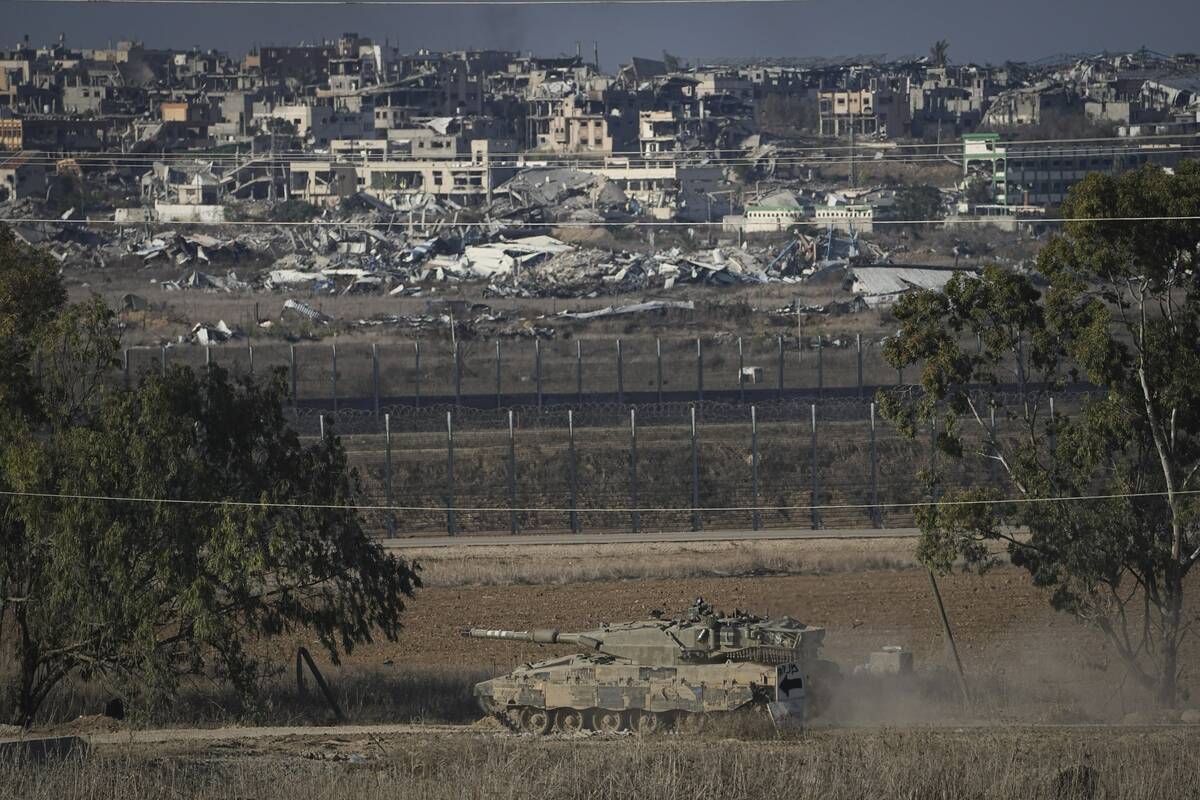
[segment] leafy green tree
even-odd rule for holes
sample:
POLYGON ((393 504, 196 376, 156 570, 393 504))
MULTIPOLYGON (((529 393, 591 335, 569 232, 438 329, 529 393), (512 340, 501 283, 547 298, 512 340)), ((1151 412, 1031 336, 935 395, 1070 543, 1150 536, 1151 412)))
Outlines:
POLYGON ((973 504, 927 506, 918 514, 922 533, 919 554, 928 565, 945 571, 961 556, 970 570, 993 564, 990 547, 1003 542, 1013 563, 1029 572, 1035 585, 1049 589, 1052 606, 1100 627, 1135 679, 1167 706, 1178 700, 1179 646, 1197 619, 1184 611, 1185 579, 1200 556, 1200 496, 1196 495, 1200 458, 1200 272, 1200 222, 1178 218, 1200 216, 1200 163, 1188 162, 1173 175, 1151 166, 1115 179, 1094 173, 1075 187, 1063 209, 1074 220, 1039 253, 1038 268, 1049 284, 1041 291, 1026 277, 990 267, 979 278, 957 276, 941 291, 907 295, 894 308, 901 331, 886 345, 885 356, 897 368, 922 363, 920 391, 892 390, 881 397, 885 413, 911 435, 937 423, 939 448, 955 459, 973 456, 998 464, 1007 478, 1003 486, 945 493, 943 499, 980 501, 973 504), (1098 386, 1076 413, 1049 415, 1048 394, 1077 378, 1098 386), (1118 221, 1130 217, 1176 217, 1164 220, 1118 221), (1003 497, 1035 502, 990 502, 1003 497), (1089 497, 1087 501, 1057 501, 1066 497, 1089 497), (1013 385, 1024 389, 1011 401, 1013 385), (995 412, 1001 433, 990 422, 995 412))
POLYGON ((896 191, 894 210, 897 219, 904 220, 932 220, 941 219, 944 215, 944 205, 941 193, 936 187, 927 185, 902 187, 896 191))
POLYGON ((392 640, 398 632, 405 599, 419 583, 416 567, 388 553, 367 535, 353 506, 360 488, 339 441, 330 435, 313 445, 303 445, 284 419, 285 381, 280 373, 263 383, 213 367, 196 373, 182 367, 146 377, 129 390, 114 388, 113 370, 120 342, 111 311, 99 301, 67 306, 42 257, 0 241, 0 330, 18 330, 4 374, 5 407, 0 412, 0 614, 0 647, 10 666, 0 678, 0 712, 18 724, 30 724, 46 696, 66 678, 103 679, 123 695, 149 703, 166 701, 186 675, 206 675, 229 681, 250 696, 268 657, 270 637, 300 631, 319 640, 332 660, 379 635, 392 640), (32 301, 14 306, 6 299, 23 295, 32 301))
POLYGON ((7 228, 0 226, 0 408, 8 409, 15 408, 26 414, 33 410, 34 396, 31 366, 34 362, 33 345, 37 333, 56 315, 66 300, 66 293, 56 270, 47 258, 37 258, 19 243, 7 228))

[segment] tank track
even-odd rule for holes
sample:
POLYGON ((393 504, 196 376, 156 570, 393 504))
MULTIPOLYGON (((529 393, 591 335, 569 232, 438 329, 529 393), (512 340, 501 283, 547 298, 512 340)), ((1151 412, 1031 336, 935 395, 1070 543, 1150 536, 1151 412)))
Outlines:
MULTIPOLYGON (((521 712, 529 706, 515 706, 510 708, 490 711, 490 715, 499 721, 509 731, 515 733, 521 733, 525 732, 518 722, 514 718, 514 712, 518 718, 521 712)), ((678 717, 664 715, 660 715, 660 730, 666 730, 675 727, 678 717)), ((581 729, 585 731, 596 731, 597 729, 590 722, 581 729)), ((558 731, 557 723, 551 727, 550 732, 558 731)), ((596 709, 588 709, 593 712, 596 709)))
POLYGON ((505 728, 514 733, 520 733, 521 729, 513 720, 509 715, 506 710, 500 710, 492 713, 492 716, 498 720, 505 728))

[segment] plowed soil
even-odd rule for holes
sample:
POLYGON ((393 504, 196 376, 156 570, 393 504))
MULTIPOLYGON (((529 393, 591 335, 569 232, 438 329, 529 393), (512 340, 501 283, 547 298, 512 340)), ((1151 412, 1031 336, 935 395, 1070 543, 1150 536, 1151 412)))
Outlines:
MULTIPOLYGON (((722 609, 745 608, 760 613, 783 613, 827 629, 825 654, 848 669, 864 661, 870 652, 885 645, 905 645, 914 651, 918 668, 948 664, 945 641, 926 572, 916 569, 815 575, 594 582, 558 585, 433 588, 420 590, 406 615, 406 627, 397 643, 378 643, 356 650, 349 663, 378 664, 389 661, 398 667, 506 669, 513 664, 571 651, 563 648, 469 639, 460 634, 464 627, 501 627, 521 630, 542 627, 584 631, 606 622, 645 618, 654 608, 670 613, 688 606, 698 595, 722 609)), ((981 576, 957 575, 939 579, 942 596, 966 667, 970 670, 1009 673, 1016 671, 1046 677, 1106 671, 1117 667, 1098 633, 1051 609, 1046 593, 1033 587, 1023 572, 1003 567, 981 576)))

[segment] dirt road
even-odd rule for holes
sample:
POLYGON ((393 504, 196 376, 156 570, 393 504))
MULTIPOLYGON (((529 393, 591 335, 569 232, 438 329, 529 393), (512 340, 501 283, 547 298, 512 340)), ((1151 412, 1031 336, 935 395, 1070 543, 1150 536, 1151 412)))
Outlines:
MULTIPOLYGON (((92 747, 103 746, 159 744, 174 743, 206 743, 226 741, 273 739, 292 737, 315 738, 333 738, 385 736, 453 734, 468 733, 475 729, 465 725, 433 725, 399 724, 395 725, 356 725, 322 726, 194 728, 127 730, 117 732, 77 734, 92 747)), ((0 737, 0 745, 21 741, 21 737, 0 737)), ((43 735, 33 735, 30 739, 47 738, 43 735)))
POLYGON ((912 528, 879 529, 871 528, 839 529, 835 530, 798 528, 793 529, 697 531, 658 531, 564 534, 481 535, 415 537, 384 539, 384 546, 391 549, 474 546, 587 545, 673 542, 677 543, 743 541, 881 539, 910 538, 919 536, 919 530, 912 528))

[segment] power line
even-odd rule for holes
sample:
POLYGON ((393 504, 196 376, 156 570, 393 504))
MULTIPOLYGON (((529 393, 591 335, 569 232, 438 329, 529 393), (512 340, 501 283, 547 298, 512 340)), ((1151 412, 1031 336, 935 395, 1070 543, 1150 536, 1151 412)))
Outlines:
POLYGON ((330 6, 339 5, 372 6, 521 6, 624 5, 666 5, 803 4, 811 0, 15 0, 29 4, 143 5, 255 5, 330 6))
MULTIPOLYGON (((494 157, 483 163, 466 159, 413 157, 409 155, 356 157, 352 154, 329 155, 305 153, 289 156, 280 154, 256 156, 200 156, 177 154, 165 156, 134 157, 122 154, 60 157, 48 154, 21 158, 23 163, 55 168, 64 160, 73 160, 80 168, 151 169, 155 164, 199 166, 207 164, 232 171, 243 168, 322 164, 355 167, 373 167, 378 170, 395 165, 413 164, 423 168, 455 170, 475 168, 529 170, 564 168, 586 171, 613 171, 771 165, 775 167, 828 167, 849 164, 852 159, 823 155, 773 157, 741 155, 715 156, 698 156, 685 153, 675 158, 632 160, 628 163, 606 163, 599 158, 539 157, 535 154, 494 157)), ((1200 142, 1161 150, 1147 150, 1133 146, 1119 150, 1089 151, 1050 149, 1026 152, 1008 159, 1037 161, 1057 157, 1085 158, 1139 156, 1193 156, 1200 151, 1200 142)), ((948 165, 958 169, 963 159, 949 154, 897 154, 878 159, 855 157, 852 162, 861 165, 948 165)), ((1036 170, 1045 172, 1078 171, 1076 167, 1049 167, 1037 163, 1036 170)))
MULTIPOLYGON (((1008 159, 1060 155, 1083 156, 1190 152, 1196 148, 1200 135, 1170 135, 1148 134, 1124 137, 1068 138, 1014 141, 1001 141, 1005 145, 1021 145, 1020 150, 1007 154, 1008 159), (1136 146, 1133 141, 1173 140, 1179 144, 1160 148, 1136 146), (1096 144, 1093 148, 1027 147, 1031 145, 1063 145, 1067 144, 1096 144), (1105 147, 1102 142, 1120 142, 1123 146, 1105 147)), ((94 161, 120 160, 133 163, 177 160, 194 162, 245 163, 251 161, 294 160, 363 162, 351 152, 340 154, 314 152, 310 150, 279 150, 264 153, 187 151, 128 153, 91 153, 34 149, 24 149, 16 152, 36 157, 44 163, 56 163, 61 160, 94 161)), ((521 158, 550 163, 574 164, 613 158, 637 158, 648 164, 686 160, 752 160, 744 149, 705 149, 656 152, 651 158, 639 150, 571 154, 532 150, 494 154, 497 159, 521 158)), ((911 143, 888 148, 867 148, 872 154, 884 153, 884 160, 892 163, 904 159, 945 160, 956 156, 940 151, 960 149, 965 142, 961 140, 940 143, 911 143), (932 154, 907 153, 906 150, 927 150, 935 148, 939 150, 932 154)), ((776 163, 806 155, 815 160, 827 153, 851 150, 849 145, 812 145, 804 147, 778 147, 773 151, 776 163)), ((449 162, 455 159, 422 158, 401 154, 397 156, 369 156, 367 160, 449 162)), ((771 155, 762 155, 757 160, 767 160, 771 155)), ((860 143, 855 149, 861 151, 865 147, 860 143)), ((367 139, 383 143, 386 139, 367 139)), ((870 160, 873 156, 855 160, 870 160)))
MULTIPOLYGON (((941 225, 948 222, 954 224, 991 224, 1001 220, 1030 223, 1060 224, 1071 223, 1129 223, 1179 221, 1200 221, 1200 215, 1159 215, 1157 216, 1058 218, 990 216, 984 217, 902 220, 843 216, 800 219, 787 225, 813 225, 819 227, 834 223, 854 223, 866 225, 941 225)), ((65 220, 53 218, 0 218, 0 224, 104 225, 132 228, 146 226, 239 227, 271 228, 276 227, 332 227, 358 229, 373 229, 390 224, 387 220, 377 222, 316 220, 277 222, 253 220, 244 220, 204 223, 191 221, 121 222, 114 220, 65 220)), ((509 221, 451 222, 443 220, 423 223, 427 226, 440 225, 450 228, 494 227, 523 228, 614 228, 645 227, 656 228, 722 226, 724 221, 593 221, 551 221, 543 222, 509 221)), ((406 225, 405 220, 392 220, 392 225, 406 225)))
MULTIPOLYGON (((940 500, 846 504, 773 506, 681 507, 613 507, 585 508, 488 506, 478 507, 453 506, 454 512, 477 513, 507 512, 530 513, 568 513, 572 512, 603 513, 660 513, 721 512, 862 510, 887 508, 900 509, 994 505, 1042 504, 1064 502, 1092 502, 1106 500, 1157 498, 1169 496, 1167 491, 1045 497, 1026 497, 968 500, 940 500)), ((370 504, 287 503, 268 501, 216 500, 177 498, 153 498, 130 496, 12 490, 0 490, 0 496, 43 499, 197 506, 221 506, 241 508, 277 508, 301 510, 418 512, 445 513, 448 506, 413 506, 370 504)), ((1199 489, 1173 492, 1177 496, 1192 496, 1200 493, 1199 489)))

